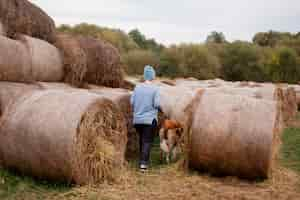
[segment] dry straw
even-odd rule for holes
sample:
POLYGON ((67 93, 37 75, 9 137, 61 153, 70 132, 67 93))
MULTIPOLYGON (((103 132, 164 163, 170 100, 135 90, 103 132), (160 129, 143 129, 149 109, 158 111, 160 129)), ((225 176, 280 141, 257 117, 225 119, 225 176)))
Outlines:
POLYGON ((19 35, 17 40, 13 40, 3 36, 0 36, 0 43, 1 47, 0 52, 0 80, 5 81, 25 82, 36 81, 58 81, 62 80, 63 76, 63 68, 62 61, 59 50, 52 45, 44 41, 38 39, 23 35, 19 35))
POLYGON ((20 33, 45 40, 51 43, 55 42, 55 24, 53 20, 42 10, 38 7, 26 0, 0 0, 0 21, 2 22, 3 26, 7 33, 10 38, 16 38, 17 34, 20 33))
POLYGON ((90 92, 107 98, 111 100, 117 105, 118 105, 124 116, 126 120, 127 127, 128 133, 127 132, 128 141, 126 151, 126 156, 127 160, 135 158, 137 158, 139 152, 138 135, 133 125, 133 112, 132 107, 130 102, 131 92, 125 89, 115 88, 100 87, 95 85, 86 85, 85 88, 87 88, 90 92))
POLYGON ((6 35, 6 31, 2 23, 1 24, 1 19, 0 22, 0 35, 6 36, 4 35, 6 35))
POLYGON ((84 92, 78 91, 72 91, 68 92, 61 90, 40 90, 22 96, 8 109, 2 115, 0 127, 0 140, 3 144, 0 148, 0 158, 4 166, 8 168, 12 168, 27 174, 40 178, 46 178, 58 181, 67 181, 74 182, 78 184, 92 184, 99 183, 105 180, 112 181, 118 178, 120 170, 124 163, 124 156, 127 139, 126 134, 126 126, 124 118, 118 107, 108 99, 84 92))
POLYGON ((280 104, 274 101, 258 99, 235 95, 228 95, 220 93, 204 93, 194 112, 194 117, 192 125, 190 163, 192 167, 201 170, 206 170, 217 175, 234 175, 246 178, 264 178, 269 176, 271 171, 273 162, 277 153, 277 147, 279 142, 280 120, 280 104))
POLYGON ((56 45, 62 52, 64 60, 65 76, 65 81, 73 85, 82 87, 84 83, 89 83, 111 87, 117 88, 122 86, 123 82, 123 72, 120 60, 120 56, 116 48, 109 44, 99 39, 95 39, 90 37, 76 36, 69 35, 65 34, 62 34, 57 37, 56 45))

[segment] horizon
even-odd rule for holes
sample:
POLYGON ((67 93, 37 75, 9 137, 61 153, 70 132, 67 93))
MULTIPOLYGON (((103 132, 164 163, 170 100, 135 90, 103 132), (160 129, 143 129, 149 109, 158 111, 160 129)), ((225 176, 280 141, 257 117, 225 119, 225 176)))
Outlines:
POLYGON ((137 29, 140 31, 148 38, 153 38, 158 42, 167 45, 185 43, 201 43, 205 42, 206 38, 212 31, 223 32, 227 41, 231 42, 237 40, 252 42, 254 35, 259 32, 275 31, 297 33, 300 29, 297 21, 300 17, 300 2, 293 0, 286 1, 280 0, 268 0, 261 2, 258 0, 249 0, 239 1, 231 0, 224 2, 218 2, 215 0, 203 3, 193 0, 189 0, 181 4, 177 2, 167 0, 163 2, 155 1, 150 2, 129 0, 113 0, 109 2, 91 0, 88 4, 84 2, 76 2, 69 0, 53 0, 49 2, 41 0, 30 0, 35 4, 43 9, 47 14, 53 18, 57 26, 63 24, 74 25, 82 23, 94 24, 99 26, 124 30, 127 34, 130 30, 137 29), (170 4, 173 7, 167 11, 166 10, 170 4), (156 9, 156 13, 150 10, 156 9), (72 10, 69 9, 72 4, 72 10), (59 7, 54 7, 59 4, 59 7))

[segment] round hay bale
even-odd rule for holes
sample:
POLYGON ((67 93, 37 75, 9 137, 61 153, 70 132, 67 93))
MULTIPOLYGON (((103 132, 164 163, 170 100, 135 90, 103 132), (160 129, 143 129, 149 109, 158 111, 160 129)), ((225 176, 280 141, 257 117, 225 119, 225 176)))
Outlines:
POLYGON ((19 83, 12 82, 8 82, 0 81, 0 118, 3 112, 4 113, 6 109, 10 108, 8 107, 14 104, 14 102, 21 98, 22 96, 33 92, 37 90, 40 90, 40 87, 36 85, 19 83))
POLYGON ((101 40, 90 37, 79 37, 78 40, 82 49, 86 52, 87 58, 87 72, 84 78, 86 82, 109 87, 117 88, 121 87, 123 82, 124 77, 123 71, 121 65, 121 60, 120 55, 117 49, 110 44, 101 40))
POLYGON ((5 36, 6 34, 6 30, 5 30, 3 25, 0 20, 0 35, 1 35, 5 36))
POLYGON ((294 120, 297 114, 298 109, 296 92, 294 88, 290 87, 285 87, 287 88, 283 88, 283 118, 286 123, 288 123, 292 120, 294 120))
POLYGON ((0 80, 3 81, 26 82, 37 81, 60 81, 63 76, 63 68, 60 55, 58 49, 48 43, 44 41, 26 36, 18 36, 21 41, 17 40, 13 40, 3 36, 0 36, 0 80))
POLYGON ((42 89, 49 90, 49 89, 52 90, 75 90, 79 91, 80 89, 74 87, 69 84, 58 82, 36 82, 35 85, 36 85, 40 88, 42 89))
POLYGON ((291 87, 295 90, 296 94, 296 101, 298 105, 298 110, 300 110, 300 85, 288 85, 291 87))
POLYGON ((30 80, 31 80, 31 57, 26 46, 21 42, 19 41, 13 40, 3 36, 0 36, 0 47, 1 45, 0 52, 0 80, 3 81, 13 81, 24 82, 30 80))
POLYGON ((100 85, 110 87, 117 88, 122 87, 123 81, 123 72, 120 60, 120 56, 116 48, 109 44, 100 40, 89 37, 66 35, 68 34, 62 34, 57 37, 56 45, 62 52, 64 57, 65 75, 66 73, 65 81, 73 85, 82 87, 83 83, 88 83, 100 85))
POLYGON ((124 163, 124 158, 125 148, 127 140, 126 135, 126 126, 123 116, 117 106, 107 99, 91 94, 80 92, 66 92, 62 90, 41 90, 25 96, 6 112, 1 120, 0 127, 0 159, 5 167, 18 170, 23 173, 30 174, 36 177, 59 181, 65 181, 74 182, 78 184, 92 184, 99 183, 105 180, 115 180, 120 174, 120 170, 124 163))
POLYGON ((235 95, 228 95, 220 93, 208 93, 204 92, 201 97, 196 108, 194 110, 194 116, 191 131, 191 139, 190 166, 196 169, 208 171, 216 175, 232 175, 251 179, 268 177, 270 173, 278 149, 280 125, 280 110, 278 102, 266 100, 258 99, 235 95))
POLYGON ((132 158, 137 158, 139 154, 139 136, 135 129, 133 125, 133 112, 132 107, 130 101, 131 96, 131 92, 125 89, 111 88, 104 87, 100 87, 93 85, 86 85, 86 87, 89 91, 89 92, 97 94, 102 96, 111 100, 117 105, 118 105, 124 116, 126 120, 128 134, 127 132, 127 136, 128 140, 127 145, 126 152, 125 156, 127 160, 134 159, 132 158))
POLYGON ((46 42, 36 38, 29 37, 29 36, 22 35, 18 37, 20 38, 19 39, 24 42, 28 49, 30 53, 32 65, 31 66, 31 79, 37 81, 46 81, 50 82, 55 81, 60 81, 62 80, 64 75, 62 59, 59 50, 54 46, 46 42))
POLYGON ((61 51, 63 58, 64 71, 65 73, 64 81, 71 84, 72 85, 80 87, 83 83, 83 80, 87 72, 87 57, 86 53, 81 47, 76 37, 71 35, 65 34, 60 34, 58 35, 57 36, 57 40, 55 44, 56 47, 61 50, 61 51))
POLYGON ((7 35, 11 38, 16 38, 17 34, 20 33, 28 35, 45 40, 51 43, 55 42, 55 36, 56 32, 55 25, 54 21, 41 9, 30 2, 26 0, 0 0, 0 20, 5 28, 7 35))

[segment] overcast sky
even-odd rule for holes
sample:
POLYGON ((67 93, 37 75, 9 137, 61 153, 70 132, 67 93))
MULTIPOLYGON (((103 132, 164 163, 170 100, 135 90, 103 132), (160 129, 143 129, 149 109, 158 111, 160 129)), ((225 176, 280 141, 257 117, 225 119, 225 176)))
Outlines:
POLYGON ((219 31, 223 32, 228 40, 251 40, 256 32, 272 30, 292 32, 296 32, 300 31, 300 0, 84 0, 30 0, 34 3, 46 11, 55 21, 57 25, 64 24, 70 24, 72 25, 84 22, 115 28, 119 28, 127 32, 132 29, 137 28, 148 37, 153 38, 160 42, 166 44, 186 42, 203 42, 211 31, 219 31))

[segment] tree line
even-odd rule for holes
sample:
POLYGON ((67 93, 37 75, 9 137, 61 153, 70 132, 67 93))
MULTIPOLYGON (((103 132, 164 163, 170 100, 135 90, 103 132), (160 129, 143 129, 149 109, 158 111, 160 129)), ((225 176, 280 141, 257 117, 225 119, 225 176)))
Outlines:
POLYGON ((195 43, 172 45, 167 47, 159 43, 154 38, 148 38, 137 29, 135 29, 127 33, 119 29, 112 29, 84 23, 75 26, 63 25, 59 26, 57 31, 85 35, 100 38, 111 43, 119 49, 122 59, 122 63, 127 74, 132 75, 138 75, 143 73, 143 69, 146 64, 154 65, 159 76, 174 78, 177 77, 194 77, 200 79, 205 79, 220 78, 231 81, 252 81, 263 82, 267 81, 278 82, 296 83, 300 81, 300 33, 285 33, 273 31, 257 33, 253 38, 253 42, 240 41, 228 42, 222 32, 213 32, 207 36, 206 42, 200 43, 195 43))

